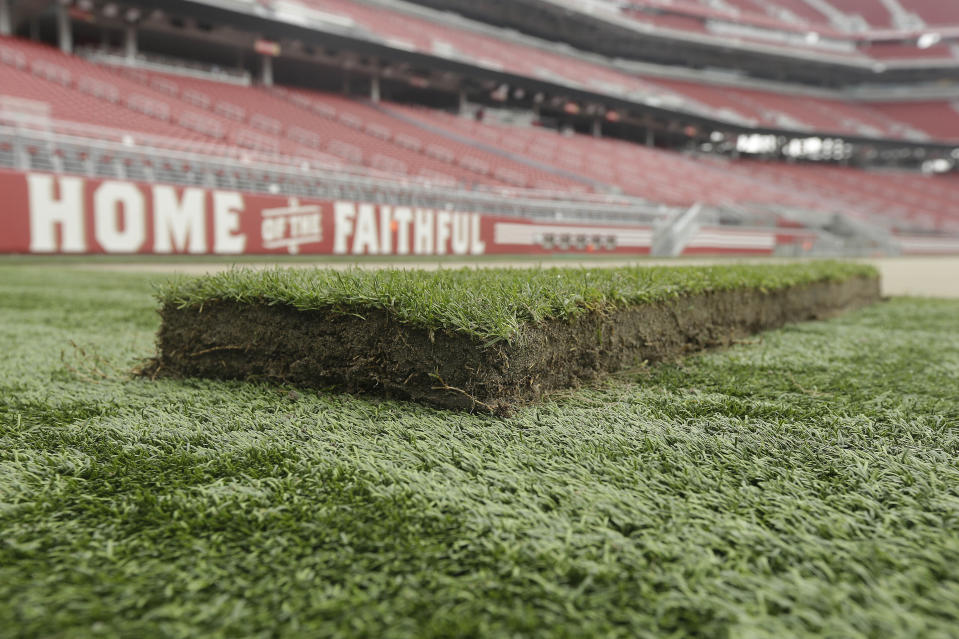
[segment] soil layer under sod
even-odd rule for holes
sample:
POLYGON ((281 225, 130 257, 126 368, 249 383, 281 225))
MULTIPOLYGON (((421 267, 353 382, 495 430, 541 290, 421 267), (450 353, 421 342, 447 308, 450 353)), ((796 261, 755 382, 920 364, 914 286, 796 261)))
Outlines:
POLYGON ((446 408, 506 414, 521 406, 538 400, 551 391, 569 388, 612 372, 672 358, 704 348, 726 345, 744 336, 792 322, 828 317, 879 300, 879 278, 856 276, 843 281, 824 281, 767 292, 751 289, 710 292, 577 317, 526 325, 515 339, 485 346, 479 338, 455 332, 416 327, 401 323, 383 310, 364 312, 362 317, 329 310, 301 310, 285 305, 215 301, 196 307, 179 308, 169 302, 161 309, 162 323, 158 340, 159 353, 149 372, 157 376, 269 380, 316 388, 332 388, 415 400, 446 408))

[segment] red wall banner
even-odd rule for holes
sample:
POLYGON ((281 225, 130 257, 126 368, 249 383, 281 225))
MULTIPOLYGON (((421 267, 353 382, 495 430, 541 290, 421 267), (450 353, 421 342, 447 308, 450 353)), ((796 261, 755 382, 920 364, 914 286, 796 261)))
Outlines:
MULTIPOLYGON (((0 253, 67 254, 178 254, 213 255, 272 254, 439 256, 475 256, 487 254, 543 254, 558 253, 642 255, 650 253, 654 230, 648 227, 546 222, 469 212, 355 202, 295 198, 200 187, 189 187, 36 172, 25 173, 0 170, 0 253)), ((703 228, 691 239, 685 253, 771 254, 778 244, 810 241, 811 235, 800 230, 786 235, 779 231, 703 228)))
POLYGON ((563 251, 589 253, 648 253, 653 233, 650 228, 534 222, 530 220, 466 212, 343 201, 311 200, 215 189, 87 178, 79 176, 0 171, 0 190, 4 200, 0 215, 0 252, 47 254, 184 254, 207 255, 270 254, 471 256, 501 253, 546 253, 563 251))

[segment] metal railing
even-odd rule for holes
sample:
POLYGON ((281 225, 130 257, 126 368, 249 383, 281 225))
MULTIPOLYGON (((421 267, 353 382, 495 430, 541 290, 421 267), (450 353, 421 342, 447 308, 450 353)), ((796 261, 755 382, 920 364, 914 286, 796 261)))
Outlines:
POLYGON ((664 219, 656 226, 653 240, 652 251, 654 255, 666 257, 678 257, 692 238, 698 231, 701 225, 699 221, 704 209, 702 203, 697 203, 685 211, 664 219))

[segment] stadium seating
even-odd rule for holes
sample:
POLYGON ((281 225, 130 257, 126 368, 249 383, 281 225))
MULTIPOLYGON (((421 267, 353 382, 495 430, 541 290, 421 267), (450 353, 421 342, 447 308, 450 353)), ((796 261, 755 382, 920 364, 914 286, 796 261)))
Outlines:
MULTIPOLYGON (((862 17, 870 27, 885 29, 891 29, 896 26, 892 15, 881 0, 828 0, 828 4, 847 15, 857 15, 862 17)), ((777 0, 778 4, 783 0, 777 0)))
POLYGON ((697 202, 723 207, 760 206, 787 207, 826 212, 842 212, 884 224, 896 230, 959 230, 959 211, 955 211, 954 202, 959 201, 959 184, 954 180, 897 172, 874 172, 831 166, 750 161, 735 162, 716 158, 695 157, 658 149, 652 149, 620 141, 577 135, 568 136, 544 129, 530 128, 525 129, 480 122, 422 108, 390 105, 389 110, 474 139, 478 143, 498 146, 511 152, 615 184, 626 193, 654 201, 677 206, 690 206, 697 202))
POLYGON ((140 82, 76 57, 65 55, 53 48, 27 41, 5 38, 0 40, 0 71, 3 75, 2 94, 32 100, 48 105, 50 118, 62 122, 84 124, 92 127, 89 133, 119 140, 132 138, 166 146, 172 141, 190 144, 190 148, 197 149, 221 147, 235 151, 242 149, 275 158, 292 157, 330 163, 334 158, 280 137, 266 135, 220 104, 206 104, 196 96, 180 95, 175 81, 158 78, 149 82, 140 82))
MULTIPOLYGON (((641 23, 643 30, 684 32, 689 36, 709 35, 746 44, 758 44, 806 55, 817 52, 832 57, 858 58, 862 61, 907 60, 923 59, 954 60, 959 54, 948 45, 917 46, 917 35, 927 28, 959 25, 959 5, 945 0, 897 0, 892 4, 879 0, 819 0, 813 3, 802 0, 632 0, 627 3, 609 0, 603 4, 607 14, 641 23), (817 37, 807 38, 812 32, 817 37)), ((563 0, 564 4, 579 5, 585 12, 595 14, 595 7, 603 0, 563 0)))
POLYGON ((52 48, 20 40, 0 39, 0 91, 6 96, 35 101, 47 105, 49 117, 97 126, 113 126, 118 129, 145 134, 211 141, 211 136, 197 131, 189 131, 175 125, 176 114, 172 112, 168 103, 148 89, 131 85, 99 68, 72 57, 63 55, 52 48))
MULTIPOLYGON (((831 166, 738 161, 682 154, 617 140, 483 122, 433 110, 392 104, 375 105, 336 95, 286 88, 260 88, 142 70, 99 66, 40 44, 0 38, 0 120, 32 110, 34 120, 83 125, 92 137, 178 140, 196 150, 228 148, 253 151, 272 157, 314 161, 334 167, 363 167, 376 175, 425 178, 434 183, 479 188, 528 188, 568 193, 617 191, 658 204, 687 207, 699 202, 720 207, 776 209, 784 207, 829 213, 841 212, 905 231, 959 230, 959 214, 953 208, 959 197, 958 180, 890 172, 877 173, 831 166)), ((940 138, 959 138, 959 111, 941 103, 909 103, 871 107, 818 98, 795 99, 761 91, 711 87, 669 80, 669 88, 718 107, 727 100, 756 122, 786 124, 772 113, 785 114, 796 128, 841 128, 844 132, 898 135, 910 126, 921 127, 940 138)))
POLYGON ((899 42, 875 42, 862 46, 862 50, 877 60, 912 60, 925 59, 938 60, 952 58, 953 54, 949 45, 941 44, 923 48, 899 42))
POLYGON ((732 3, 738 6, 748 5, 752 7, 752 10, 785 10, 789 12, 789 15, 794 16, 809 24, 828 24, 828 16, 818 10, 813 6, 803 0, 773 0, 766 2, 762 0, 741 0, 732 3))
POLYGON ((917 16, 926 26, 959 25, 959 6, 947 0, 898 0, 904 19, 897 20, 884 0, 822 0, 816 4, 802 0, 724 0, 720 3, 713 0, 633 0, 622 10, 623 14, 646 21, 656 14, 651 11, 668 11, 674 14, 733 21, 754 26, 786 30, 796 30, 803 27, 813 27, 824 33, 857 31, 902 29, 903 23, 921 26, 918 22, 904 17, 917 16), (636 7, 647 7, 647 12, 637 11, 636 7))
POLYGON ((936 139, 945 140, 959 140, 959 104, 939 101, 920 101, 918 102, 906 102, 891 104, 875 104, 872 108, 888 117, 921 129, 927 132, 936 139))
POLYGON ((902 4, 910 10, 916 12, 928 25, 955 25, 959 24, 959 4, 952 2, 941 0, 900 0, 902 4))
MULTIPOLYGON (((782 94, 764 90, 728 88, 686 81, 649 77, 626 73, 570 53, 566 55, 455 27, 346 0, 299 0, 303 4, 339 16, 357 28, 395 46, 429 54, 466 60, 484 66, 517 74, 634 98, 743 123, 824 133, 916 139, 933 134, 915 122, 899 123, 888 113, 878 113, 867 106, 841 100, 782 94)), ((682 22, 691 28, 703 30, 675 11, 695 11, 701 16, 730 14, 714 7, 685 2, 651 2, 647 5, 659 9, 668 8, 670 12, 650 14, 633 10, 631 15, 677 26, 682 22)), ((894 43, 871 45, 868 50, 881 59, 926 57, 939 58, 952 55, 949 46, 939 44, 925 49, 894 43)), ((740 0, 740 13, 734 14, 737 21, 755 18, 756 26, 770 26, 776 19, 759 15, 760 2, 740 0)), ((791 12, 799 4, 809 7, 801 0, 780 4, 791 12)))
POLYGON ((696 83, 690 81, 659 78, 656 82, 711 106, 719 112, 744 118, 746 123, 773 127, 872 137, 885 137, 892 138, 915 137, 922 123, 911 121, 904 123, 898 121, 890 114, 875 110, 869 105, 804 95, 788 95, 753 89, 743 89, 696 83))
POLYGON ((623 142, 579 135, 564 136, 556 132, 534 128, 523 129, 482 123, 430 110, 390 105, 391 110, 435 127, 469 136, 478 143, 503 148, 514 154, 567 171, 579 173, 592 179, 614 184, 626 193, 654 201, 674 205, 689 205, 705 192, 720 200, 725 189, 708 169, 700 171, 680 155, 654 150, 623 142), (674 179, 677 174, 695 175, 696 183, 681 182, 674 179))
POLYGON ((848 214, 874 223, 878 222, 896 231, 921 230, 959 232, 959 211, 955 207, 955 202, 959 201, 959 184, 954 178, 925 176, 895 171, 867 171, 856 169, 822 165, 748 161, 727 164, 729 170, 787 189, 810 194, 834 210, 838 208, 848 214))
POLYGON ((422 175, 430 175, 432 171, 454 173, 466 181, 490 181, 494 183, 526 188, 584 191, 591 188, 588 181, 577 177, 565 177, 559 172, 542 170, 530 163, 514 161, 499 153, 463 143, 452 137, 396 118, 373 106, 339 96, 287 89, 275 89, 274 95, 286 98, 299 114, 329 122, 334 119, 366 134, 367 149, 374 167, 385 168, 393 165, 397 160, 411 167, 436 166, 426 173, 420 168, 416 172, 422 175), (377 158, 385 158, 385 167, 376 167, 377 158))
MULTIPOLYGON (((734 6, 744 12, 772 14, 793 19, 797 19, 807 26, 831 25, 831 15, 825 10, 820 10, 816 5, 800 0, 726 0, 727 4, 734 6)), ((880 0, 826 0, 818 5, 822 7, 830 7, 835 11, 850 16, 860 16, 868 27, 887 29, 893 28, 892 16, 880 0)), ((706 4, 708 0, 700 0, 706 4)))
POLYGON ((0 39, 0 75, 4 95, 48 105, 47 114, 51 120, 96 126, 101 135, 102 128, 115 127, 117 141, 125 134, 168 138, 254 150, 269 155, 311 159, 329 165, 359 165, 389 173, 422 177, 447 184, 508 186, 540 189, 584 191, 593 189, 588 180, 553 173, 507 159, 389 118, 370 106, 329 95, 306 96, 290 91, 272 93, 263 89, 138 70, 111 70, 62 53, 49 47, 20 40, 0 39))
POLYGON ((720 5, 703 1, 690 0, 669 2, 660 0, 642 0, 629 3, 620 10, 622 15, 637 21, 657 26, 687 31, 707 31, 705 25, 707 21, 713 20, 733 22, 759 28, 766 28, 791 31, 796 29, 796 25, 760 8, 749 0, 728 1, 720 5))
MULTIPOLYGON (((492 169, 491 159, 477 150, 390 118, 370 106, 330 94, 310 94, 296 90, 251 88, 190 78, 171 77, 160 74, 137 71, 144 82, 163 81, 178 89, 181 95, 201 96, 210 105, 243 105, 241 121, 265 135, 333 156, 343 163, 370 167, 387 172, 425 177, 451 184, 507 184, 492 169)), ((520 165, 511 165, 513 172, 520 176, 513 186, 561 189, 573 186, 573 182, 520 165)))
MULTIPOLYGON (((304 4, 346 18, 359 28, 396 47, 468 62, 493 69, 619 95, 643 98, 657 98, 662 102, 683 106, 684 98, 647 80, 574 55, 564 55, 484 34, 457 28, 347 0, 299 0, 304 4)), ((699 105, 687 100, 686 106, 694 109, 699 105)))

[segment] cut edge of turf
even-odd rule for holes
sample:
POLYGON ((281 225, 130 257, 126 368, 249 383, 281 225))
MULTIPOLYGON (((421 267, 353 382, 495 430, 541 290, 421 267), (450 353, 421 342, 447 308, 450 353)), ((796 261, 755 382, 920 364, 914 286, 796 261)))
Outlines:
POLYGON ((772 288, 749 286, 711 289, 668 295, 642 303, 601 305, 561 317, 522 322, 510 340, 489 341, 479 335, 447 328, 415 325, 393 311, 372 306, 347 311, 342 307, 301 308, 291 303, 257 297, 251 299, 211 298, 200 304, 183 304, 168 297, 162 305, 157 357, 143 372, 152 376, 225 378, 275 381, 316 388, 332 388, 421 401, 440 407, 505 415, 552 392, 571 388, 615 371, 669 359, 704 348, 727 345, 744 336, 791 322, 826 317, 879 300, 879 276, 867 271, 850 271, 846 278, 830 273, 815 280, 772 288))

